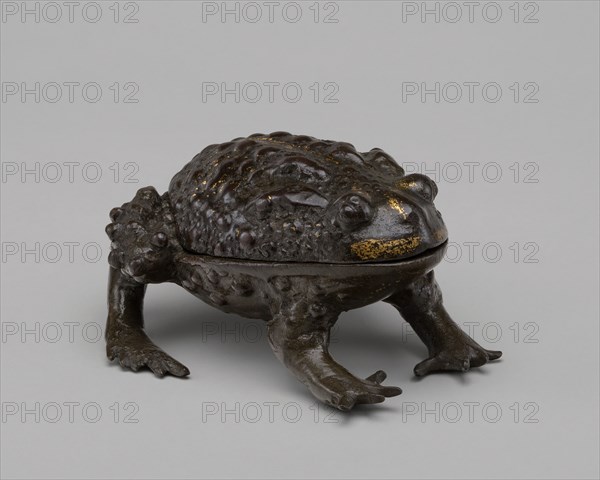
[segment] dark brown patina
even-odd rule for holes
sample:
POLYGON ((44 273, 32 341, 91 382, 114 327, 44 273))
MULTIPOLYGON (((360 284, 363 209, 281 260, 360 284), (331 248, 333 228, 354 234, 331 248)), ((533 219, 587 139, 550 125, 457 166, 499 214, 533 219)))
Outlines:
POLYGON ((485 350, 459 328, 444 309, 440 290, 432 270, 442 260, 447 240, 447 229, 433 203, 438 190, 434 182, 420 174, 405 175, 403 169, 379 148, 361 154, 350 144, 279 132, 266 135, 258 134, 207 147, 171 179, 169 191, 161 196, 151 187, 140 189, 132 201, 112 210, 107 232, 113 243, 110 255, 109 313, 106 334, 108 356, 132 370, 148 367, 157 375, 188 376, 189 370, 153 344, 143 330, 142 303, 147 283, 174 282, 221 311, 267 320, 269 341, 276 355, 319 400, 345 411, 360 403, 377 403, 401 393, 400 388, 381 385, 386 373, 380 370, 366 379, 357 378, 333 360, 328 351, 330 330, 342 312, 383 300, 395 306, 429 349, 429 358, 415 366, 415 374, 421 376, 436 371, 453 370, 464 371, 500 357, 502 352, 485 350))

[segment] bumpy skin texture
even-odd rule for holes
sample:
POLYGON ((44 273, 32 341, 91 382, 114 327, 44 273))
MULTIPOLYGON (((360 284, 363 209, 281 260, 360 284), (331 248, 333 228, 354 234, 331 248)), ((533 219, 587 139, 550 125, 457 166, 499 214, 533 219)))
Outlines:
POLYGON ((156 283, 173 279, 174 272, 173 255, 182 250, 177 237, 177 229, 170 207, 168 194, 160 196, 153 187, 147 187, 139 190, 132 201, 124 204, 119 208, 112 209, 110 215, 112 222, 106 228, 106 232, 112 242, 112 249, 109 255, 109 263, 112 267, 146 283, 156 283))
MULTIPOLYGON (((190 252, 232 258, 276 261, 317 262, 341 262, 373 260, 368 243, 361 248, 361 242, 371 242, 371 251, 394 247, 383 243, 400 237, 408 239, 403 246, 407 253, 414 255, 446 240, 446 231, 441 218, 431 202, 437 190, 434 183, 422 175, 404 176, 404 171, 389 155, 377 148, 365 153, 356 152, 354 145, 277 132, 269 135, 258 134, 205 148, 171 180, 169 192, 183 246, 190 252)), ((390 258, 399 258, 397 251, 402 245, 396 244, 390 258)))
POLYGON ((340 410, 348 410, 361 403, 377 403, 401 393, 400 388, 381 385, 387 374, 380 370, 364 379, 355 376, 332 359, 328 351, 330 331, 341 312, 383 300, 395 306, 428 348, 429 357, 414 368, 419 377, 435 371, 464 371, 500 357, 501 352, 486 350, 465 334, 444 310, 440 288, 432 270, 441 261, 446 247, 447 231, 433 203, 438 187, 424 175, 406 175, 389 156, 377 148, 361 155, 349 144, 278 132, 269 135, 255 134, 250 137, 207 147, 173 178, 168 192, 161 196, 151 187, 140 189, 133 200, 111 211, 111 223, 105 228, 111 240, 107 333, 107 356, 134 371, 147 366, 157 375, 187 376, 190 370, 156 346, 143 331, 142 305, 147 283, 175 282, 210 305, 221 310, 267 321, 269 343, 277 357, 318 399, 340 410))

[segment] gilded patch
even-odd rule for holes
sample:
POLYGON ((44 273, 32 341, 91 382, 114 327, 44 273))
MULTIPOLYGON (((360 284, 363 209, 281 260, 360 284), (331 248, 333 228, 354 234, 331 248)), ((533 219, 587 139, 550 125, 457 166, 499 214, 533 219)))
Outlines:
POLYGON ((411 237, 389 240, 384 240, 370 239, 358 242, 351 245, 351 250, 353 254, 363 260, 387 259, 400 257, 415 250, 420 244, 420 236, 411 237))
POLYGON ((407 182, 405 179, 401 179, 395 184, 397 188, 403 189, 410 188, 408 189, 415 188, 418 186, 416 182, 411 180, 407 182))
POLYGON ((403 206, 398 202, 398 200, 392 197, 388 197, 388 203, 392 209, 396 210, 403 218, 405 220, 407 219, 408 215, 405 210, 403 206))

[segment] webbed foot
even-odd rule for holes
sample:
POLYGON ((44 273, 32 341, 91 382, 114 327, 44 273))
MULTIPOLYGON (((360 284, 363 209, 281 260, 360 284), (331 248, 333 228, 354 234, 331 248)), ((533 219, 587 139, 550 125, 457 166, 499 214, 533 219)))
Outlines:
POLYGON ((399 387, 381 385, 387 376, 381 369, 365 379, 359 379, 335 361, 328 352, 330 326, 336 321, 337 315, 325 318, 297 315, 307 313, 298 307, 291 315, 278 314, 268 323, 269 341, 275 354, 311 392, 317 399, 333 407, 343 411, 351 410, 356 404, 370 404, 381 403, 388 397, 393 397, 403 393, 399 387))
POLYGON ((502 352, 484 349, 468 336, 463 334, 463 338, 461 342, 453 342, 445 349, 441 350, 415 366, 414 370, 415 376, 424 376, 433 372, 448 371, 460 371, 465 372, 472 368, 479 367, 502 356, 502 352))
POLYGON ((444 371, 460 371, 465 372, 472 368, 479 367, 502 356, 502 352, 485 349, 463 331, 451 318, 443 306, 441 291, 432 271, 385 300, 397 308, 428 348, 429 357, 415 366, 414 370, 415 376, 424 376, 430 373, 444 371))
POLYGON ((319 380, 308 386, 314 395, 325 403, 333 407, 343 411, 351 410, 355 405, 362 404, 372 404, 384 402, 385 398, 401 395, 402 391, 400 388, 393 386, 384 386, 380 384, 386 377, 386 373, 380 370, 363 380, 356 377, 350 374, 342 375, 332 375, 319 380))
POLYGON ((143 324, 142 305, 146 286, 138 283, 117 269, 111 267, 109 277, 109 311, 106 329, 106 353, 110 360, 118 359, 121 366, 136 371, 143 367, 147 367, 160 377, 168 373, 180 377, 189 375, 189 370, 183 365, 168 355, 153 343, 143 330, 143 324))
POLYGON ((122 330, 108 339, 107 346, 107 356, 111 361, 117 359, 121 366, 136 371, 144 367, 149 368, 156 376, 161 377, 170 374, 179 377, 184 377, 190 374, 189 369, 166 353, 154 344, 142 330, 134 330, 126 331, 122 330))

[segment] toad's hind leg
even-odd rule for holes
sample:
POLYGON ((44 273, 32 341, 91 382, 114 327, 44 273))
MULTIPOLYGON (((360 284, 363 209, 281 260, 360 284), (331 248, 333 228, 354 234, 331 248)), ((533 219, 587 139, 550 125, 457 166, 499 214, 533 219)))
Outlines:
POLYGON ((143 330, 143 319, 142 308, 146 285, 137 282, 120 271, 112 267, 110 269, 108 299, 109 309, 105 335, 107 344, 106 350, 108 358, 112 360, 116 358, 123 367, 136 371, 145 366, 161 377, 168 373, 180 377, 189 375, 189 370, 183 365, 171 357, 154 344, 143 330))
POLYGON ((334 360, 328 352, 330 329, 337 319, 337 315, 322 315, 315 313, 319 308, 308 308, 307 304, 296 304, 291 308, 284 308, 273 316, 272 320, 268 323, 268 334, 269 342, 275 354, 284 365, 289 368, 298 379, 307 386, 314 396, 325 403, 341 410, 349 410, 358 404, 382 403, 386 397, 392 397, 401 394, 401 388, 381 385, 387 374, 380 370, 364 380, 356 377, 334 360))
POLYGON ((466 371, 471 368, 481 366, 492 360, 499 359, 503 352, 498 351, 486 350, 460 329, 443 307, 441 290, 435 279, 432 271, 396 293, 386 300, 397 308, 403 317, 410 325, 429 350, 429 358, 415 366, 414 371, 417 376, 423 376, 436 371, 466 371))

